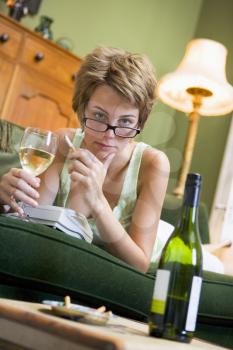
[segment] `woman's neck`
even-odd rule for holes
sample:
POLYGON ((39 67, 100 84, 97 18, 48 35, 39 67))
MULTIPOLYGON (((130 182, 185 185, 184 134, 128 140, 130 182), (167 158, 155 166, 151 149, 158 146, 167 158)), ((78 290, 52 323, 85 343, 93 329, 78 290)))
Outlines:
POLYGON ((120 175, 128 166, 133 153, 133 151, 136 145, 136 142, 132 142, 128 144, 121 152, 117 153, 110 165, 107 172, 107 176, 112 180, 120 175))

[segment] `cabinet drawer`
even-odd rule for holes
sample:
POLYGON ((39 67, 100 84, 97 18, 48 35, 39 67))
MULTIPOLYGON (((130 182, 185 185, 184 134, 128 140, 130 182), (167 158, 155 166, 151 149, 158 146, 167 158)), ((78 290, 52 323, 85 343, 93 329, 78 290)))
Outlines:
POLYGON ((73 85, 74 78, 74 74, 78 71, 81 63, 81 59, 75 58, 61 51, 55 47, 47 45, 29 37, 26 40, 22 57, 22 62, 26 64, 29 67, 34 69, 39 72, 44 74, 51 78, 70 86, 73 85))
POLYGON ((0 22, 0 51, 12 59, 16 58, 17 55, 22 41, 23 36, 22 33, 11 27, 2 22, 0 22))
POLYGON ((27 68, 19 67, 14 77, 14 89, 11 89, 5 104, 3 112, 1 116, 2 118, 24 127, 32 126, 47 129, 54 131, 60 128, 78 127, 79 123, 76 114, 73 112, 71 104, 72 94, 72 89, 55 83, 48 84, 47 79, 43 79, 41 74, 32 70, 29 71, 27 68))
POLYGON ((0 117, 1 119, 1 114, 9 89, 10 82, 13 74, 14 65, 6 60, 7 59, 2 59, 0 56, 0 117))

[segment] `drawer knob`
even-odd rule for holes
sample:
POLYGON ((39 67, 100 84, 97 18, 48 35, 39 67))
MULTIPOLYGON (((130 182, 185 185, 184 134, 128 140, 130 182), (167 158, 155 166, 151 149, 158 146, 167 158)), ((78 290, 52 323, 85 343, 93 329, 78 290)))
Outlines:
POLYGON ((7 42, 9 39, 9 35, 6 33, 2 33, 0 36, 0 42, 3 43, 7 42))
POLYGON ((35 55, 34 59, 36 59, 34 60, 38 62, 43 60, 44 58, 44 54, 41 52, 37 52, 35 55))
POLYGON ((76 78, 76 73, 73 73, 71 76, 71 81, 74 82, 75 82, 76 78))

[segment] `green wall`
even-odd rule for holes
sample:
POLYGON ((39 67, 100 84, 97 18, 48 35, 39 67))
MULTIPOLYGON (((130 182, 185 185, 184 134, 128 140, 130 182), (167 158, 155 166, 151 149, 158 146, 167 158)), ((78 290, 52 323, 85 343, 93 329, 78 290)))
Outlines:
MULTIPOLYGON (((31 19, 29 16, 22 19, 22 24, 33 29, 39 22, 40 15, 48 15, 54 19, 52 26, 55 40, 64 36, 71 39, 74 47, 73 52, 82 57, 98 45, 106 45, 120 47, 133 51, 147 54, 155 66, 158 78, 175 69, 183 56, 185 47, 190 40, 195 37, 206 37, 220 41, 226 45, 229 50, 228 73, 228 78, 232 83, 233 77, 232 63, 233 57, 233 45, 231 16, 233 12, 233 0, 107 0, 61 0, 57 1, 51 0, 42 0, 39 14, 31 19)), ((230 120, 230 116, 215 118, 201 118, 191 170, 202 172, 204 179, 202 198, 210 208, 218 175, 230 120)), ((165 151, 171 161, 171 174, 169 184, 168 193, 173 189, 181 162, 184 142, 187 126, 187 117, 182 113, 178 113, 162 103, 158 102, 140 139, 165 151)), ((6 11, 5 6, 0 1, 0 11, 6 11)))

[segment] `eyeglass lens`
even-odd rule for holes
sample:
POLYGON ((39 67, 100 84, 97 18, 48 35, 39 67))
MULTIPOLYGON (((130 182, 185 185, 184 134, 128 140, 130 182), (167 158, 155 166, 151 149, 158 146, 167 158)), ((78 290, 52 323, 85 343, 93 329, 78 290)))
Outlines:
POLYGON ((107 131, 108 129, 112 129, 114 132, 116 136, 127 137, 135 137, 138 132, 138 130, 136 129, 125 127, 118 127, 109 125, 109 124, 94 120, 94 119, 89 118, 85 118, 85 126, 91 129, 96 131, 103 132, 107 131))

